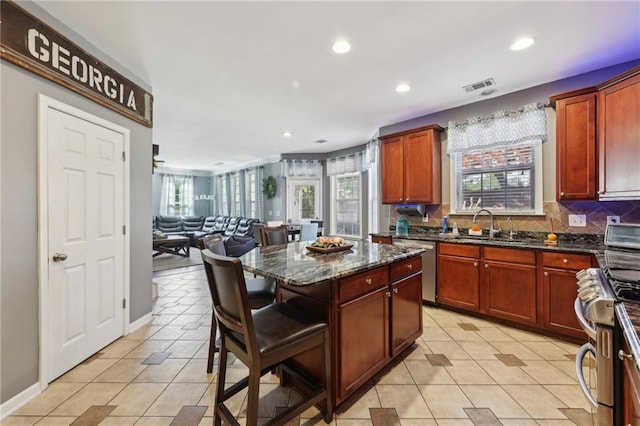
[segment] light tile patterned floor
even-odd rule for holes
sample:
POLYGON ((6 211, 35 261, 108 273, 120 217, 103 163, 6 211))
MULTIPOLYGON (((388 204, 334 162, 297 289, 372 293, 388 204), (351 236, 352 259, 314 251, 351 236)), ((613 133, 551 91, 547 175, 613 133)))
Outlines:
MULTIPOLYGON (((424 307, 424 334, 402 357, 378 375, 338 409, 332 424, 341 426, 382 425, 420 426, 435 425, 591 425, 590 408, 575 379, 573 358, 578 346, 438 308, 424 307)), ((207 425, 212 423, 212 403, 214 395, 215 375, 205 373, 211 310, 210 295, 200 266, 156 273, 159 297, 154 301, 152 322, 113 343, 51 384, 46 390, 3 421, 2 425, 207 425)), ((278 387, 277 377, 268 375, 263 378, 260 414, 265 421, 280 407, 287 405, 298 396, 291 389, 278 387)), ((289 424, 296 425, 324 424, 314 408, 289 424)), ((230 382, 240 378, 248 371, 234 358, 227 376, 230 382)), ((243 420, 246 391, 234 396, 232 403, 233 411, 243 420)))

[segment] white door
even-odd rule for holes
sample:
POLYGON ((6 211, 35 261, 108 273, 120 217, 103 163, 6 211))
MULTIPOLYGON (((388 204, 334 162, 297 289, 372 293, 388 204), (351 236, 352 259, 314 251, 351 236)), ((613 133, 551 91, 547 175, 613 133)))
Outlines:
POLYGON ((48 249, 48 353, 47 380, 51 381, 121 336, 124 329, 124 238, 123 234, 124 216, 124 162, 123 155, 124 135, 49 107, 46 133, 47 137, 48 249))
POLYGON ((287 217, 294 223, 299 223, 301 219, 320 219, 320 213, 321 209, 320 202, 320 179, 288 179, 287 210, 287 217))

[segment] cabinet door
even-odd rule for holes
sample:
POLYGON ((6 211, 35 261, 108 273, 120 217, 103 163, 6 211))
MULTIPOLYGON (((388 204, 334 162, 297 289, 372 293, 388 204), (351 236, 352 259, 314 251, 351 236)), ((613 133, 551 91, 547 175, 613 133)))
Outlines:
POLYGON ((582 329, 577 320, 573 305, 577 296, 577 292, 575 271, 550 268, 543 268, 542 288, 543 324, 546 329, 565 335, 586 339, 587 335, 582 329))
POLYGON ((338 399, 343 400, 350 394, 372 377, 389 360, 389 320, 388 309, 389 303, 388 286, 339 306, 339 354, 338 352, 340 370, 337 372, 339 376, 339 392, 338 399))
MULTIPOLYGON (((635 361, 626 357, 622 362, 622 368, 623 406, 623 425, 640 425, 640 374, 634 365, 635 361)), ((631 351, 626 340, 627 339, 623 339, 623 350, 625 354, 631 354, 631 351)))
POLYGON ((516 322, 531 325, 536 325, 536 266, 489 261, 484 261, 483 266, 484 308, 489 315, 510 320, 516 322))
POLYGON ((402 137, 398 136, 383 141, 381 145, 381 171, 382 193, 382 204, 396 204, 404 202, 403 185, 404 167, 403 160, 403 144, 402 137))
POLYGON ((438 303, 449 306, 475 311, 479 311, 479 290, 478 259, 459 257, 444 255, 439 255, 437 267, 437 287, 438 303))
POLYGON ((596 188, 596 94, 592 93, 560 100, 556 104, 556 133, 557 197, 557 201, 576 200, 593 200, 597 199, 596 188))
POLYGON ((396 283, 392 284, 391 305, 391 356, 394 357, 411 344, 416 338, 422 334, 422 274, 415 274, 396 283))
POLYGON ((598 141, 600 170, 599 174, 600 188, 600 199, 640 196, 640 167, 638 167, 638 158, 640 158, 640 97, 640 74, 603 89, 599 92, 598 105, 598 122, 599 134, 598 141))
POLYGON ((441 185, 440 148, 440 144, 434 141, 435 130, 427 130, 406 135, 404 141, 404 198, 406 203, 423 203, 436 204, 440 203, 441 185))

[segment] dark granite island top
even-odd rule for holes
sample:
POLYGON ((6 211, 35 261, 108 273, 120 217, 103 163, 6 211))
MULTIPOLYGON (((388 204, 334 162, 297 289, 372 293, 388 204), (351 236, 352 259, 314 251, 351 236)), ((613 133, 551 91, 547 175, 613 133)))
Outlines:
MULTIPOLYGON (((277 301, 296 304, 306 311, 324 317, 328 323, 331 337, 331 395, 334 406, 338 406, 413 343, 422 333, 422 249, 403 248, 356 239, 345 239, 346 244, 354 244, 349 250, 322 254, 311 252, 305 246, 311 242, 295 242, 284 245, 257 248, 240 257, 245 271, 277 279, 277 301)), ((321 377, 321 353, 310 351, 295 358, 295 362, 317 378, 321 377)))
POLYGON ((275 279, 284 284, 295 286, 304 286, 317 284, 321 282, 340 278, 380 266, 387 265, 406 258, 416 256, 425 250, 410 248, 402 248, 389 245, 372 243, 362 239, 345 239, 346 244, 353 244, 353 247, 345 251, 323 254, 309 251, 305 247, 311 242, 293 242, 286 245, 280 245, 257 248, 240 257, 243 267, 246 271, 275 279))

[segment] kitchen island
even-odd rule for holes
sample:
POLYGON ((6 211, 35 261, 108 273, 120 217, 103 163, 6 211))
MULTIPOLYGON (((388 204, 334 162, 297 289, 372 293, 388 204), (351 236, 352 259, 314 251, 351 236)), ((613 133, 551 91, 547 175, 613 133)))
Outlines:
MULTIPOLYGON (((422 334, 422 277, 421 249, 412 249, 374 243, 359 239, 349 239, 345 242, 353 246, 347 250, 328 253, 313 253, 305 247, 310 242, 296 242, 284 245, 257 248, 240 257, 244 269, 249 272, 276 279, 278 283, 278 300, 298 305, 309 311, 322 315, 329 324, 331 336, 331 388, 334 405, 338 405, 346 399, 409 346, 422 334)), ((320 377, 320 353, 310 352, 295 359, 314 376, 320 377)))

